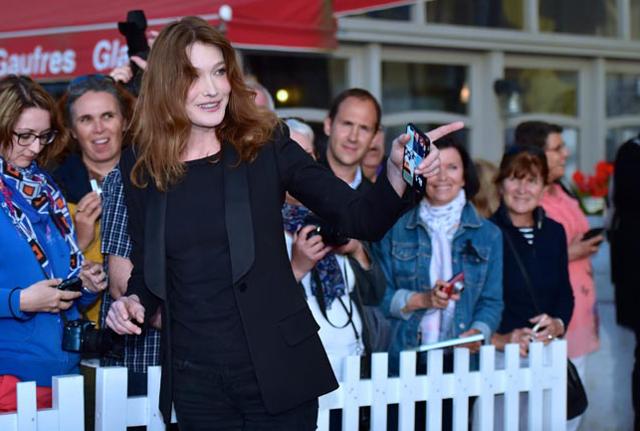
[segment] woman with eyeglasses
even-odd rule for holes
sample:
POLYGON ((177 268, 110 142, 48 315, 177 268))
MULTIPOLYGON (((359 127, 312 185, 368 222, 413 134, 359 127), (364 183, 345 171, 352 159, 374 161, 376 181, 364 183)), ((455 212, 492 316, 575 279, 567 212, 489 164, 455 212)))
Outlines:
MULTIPOLYGON (((535 341, 547 343, 564 335, 571 319, 574 302, 569 276, 566 237, 563 226, 548 217, 540 205, 549 173, 546 157, 542 150, 531 147, 513 147, 503 156, 496 181, 501 197, 501 204, 490 220, 501 229, 503 236, 503 290, 504 308, 500 324, 491 341, 498 350, 496 360, 500 367, 504 361, 503 351, 507 343, 519 344, 521 357, 526 357, 530 342, 535 341)), ((503 429, 503 395, 496 398, 496 429, 503 429)), ((525 395, 521 394, 520 429, 525 429, 527 424, 525 395)))
MULTIPOLYGON (((165 422, 169 422, 173 402, 180 430, 315 430, 319 396, 338 387, 317 332, 318 328, 291 269, 283 233, 282 207, 286 191, 323 219, 337 226, 346 236, 364 239, 380 238, 407 205, 401 198, 406 188, 401 175, 402 153, 407 134, 395 139, 386 171, 368 193, 358 193, 315 161, 289 137, 289 130, 271 112, 254 104, 255 92, 246 86, 232 46, 222 33, 200 18, 188 16, 163 28, 150 53, 132 125, 134 151, 125 151, 121 164, 133 248, 132 261, 134 266, 126 294, 111 306, 106 323, 119 334, 141 334, 141 328, 132 321, 144 324, 157 307, 162 305, 162 372, 160 406, 165 422)), ((435 148, 415 171, 430 176, 438 172, 438 152, 435 148)), ((429 132, 433 140, 462 127, 459 122, 429 132)))
MULTIPOLYGON (((566 335, 568 351, 568 356, 574 364, 582 380, 586 379, 587 356, 599 349, 598 324, 596 306, 596 292, 590 257, 596 253, 605 236, 601 234, 585 240, 584 236, 589 229, 589 223, 581 208, 577 198, 562 182, 569 152, 563 140, 561 127, 541 121, 530 121, 519 124, 515 132, 516 143, 535 147, 545 152, 549 167, 548 184, 540 202, 548 217, 562 224, 566 235, 568 256, 568 268, 575 304, 566 335)), ((567 431, 576 431, 582 418, 577 417, 568 422, 567 431)))
MULTIPOLYGON (((60 164, 51 174, 60 187, 68 203, 76 228, 79 246, 89 261, 100 263, 104 262, 100 247, 100 219, 102 212, 101 188, 105 177, 118 163, 122 149, 124 132, 132 113, 134 98, 120 84, 116 84, 111 77, 103 75, 84 75, 72 80, 58 104, 67 132, 61 140, 63 151, 60 164)), ((87 317, 94 322, 98 322, 99 302, 86 312, 87 317)))
POLYGON ((76 373, 80 359, 79 354, 62 351, 62 336, 65 322, 79 318, 78 305, 86 306, 96 299, 96 293, 106 288, 105 275, 100 265, 87 265, 77 241, 70 213, 60 190, 41 166, 59 151, 64 134, 52 98, 30 78, 11 75, 0 80, 0 239, 0 368, 0 412, 16 410, 16 383, 20 381, 35 381, 37 385, 37 404, 40 409, 51 405, 52 376, 76 373), (56 288, 63 280, 79 276, 83 286, 79 291, 64 291, 56 288))

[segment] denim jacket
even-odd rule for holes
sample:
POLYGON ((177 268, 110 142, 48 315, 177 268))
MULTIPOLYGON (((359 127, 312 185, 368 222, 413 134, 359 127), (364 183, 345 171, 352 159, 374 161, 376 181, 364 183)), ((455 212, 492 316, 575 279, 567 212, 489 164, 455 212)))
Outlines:
MULTIPOLYGON (((455 336, 470 329, 478 329, 485 337, 485 342, 489 342, 492 333, 499 325, 503 308, 503 243, 500 229, 479 215, 471 203, 467 203, 463 209, 460 225, 454 235, 452 247, 452 265, 453 275, 463 271, 465 288, 456 304, 454 318, 454 330, 455 336)), ((402 311, 410 297, 416 292, 423 292, 431 289, 435 281, 430 280, 429 269, 432 250, 430 238, 425 224, 419 216, 419 206, 404 215, 385 236, 382 241, 374 245, 374 256, 379 260, 387 281, 387 287, 381 307, 392 323, 392 339, 389 351, 393 362, 397 362, 399 352, 420 345, 419 332, 420 322, 427 310, 418 310, 408 313, 402 311)))

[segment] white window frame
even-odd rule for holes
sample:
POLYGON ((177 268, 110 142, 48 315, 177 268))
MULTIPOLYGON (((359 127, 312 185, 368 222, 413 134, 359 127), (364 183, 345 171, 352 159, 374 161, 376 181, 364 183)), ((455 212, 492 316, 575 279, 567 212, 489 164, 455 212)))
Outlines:
POLYGON ((376 65, 379 69, 379 92, 378 96, 381 101, 382 79, 382 62, 395 62, 417 64, 444 65, 463 66, 468 68, 468 82, 470 93, 470 99, 466 116, 462 114, 443 111, 429 110, 415 110, 383 115, 382 124, 387 127, 406 124, 410 122, 423 123, 447 123, 455 121, 464 121, 469 134, 469 146, 472 153, 479 148, 481 140, 481 132, 479 113, 482 109, 481 102, 483 96, 479 93, 482 86, 481 68, 483 59, 481 54, 471 52, 463 56, 459 53, 455 53, 432 49, 414 48, 399 48, 386 46, 381 48, 379 61, 376 65))

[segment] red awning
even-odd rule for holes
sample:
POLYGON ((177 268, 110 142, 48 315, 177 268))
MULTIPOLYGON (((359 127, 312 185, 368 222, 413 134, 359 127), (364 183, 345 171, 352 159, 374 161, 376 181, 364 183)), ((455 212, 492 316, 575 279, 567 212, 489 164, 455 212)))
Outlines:
POLYGON ((32 0, 24 1, 10 0, 2 8, 2 19, 0 23, 0 77, 10 73, 27 74, 39 79, 45 78, 60 79, 82 74, 106 72, 128 61, 126 43, 117 30, 117 21, 124 21, 128 10, 135 9, 144 10, 151 28, 159 28, 181 16, 198 15, 215 24, 221 23, 221 6, 228 5, 231 11, 230 18, 223 13, 228 37, 237 46, 297 50, 327 50, 335 47, 335 24, 329 0, 309 0, 301 1, 279 0, 192 0, 185 2, 170 0, 113 0, 107 3, 89 0, 67 0, 63 2, 48 0, 32 0))

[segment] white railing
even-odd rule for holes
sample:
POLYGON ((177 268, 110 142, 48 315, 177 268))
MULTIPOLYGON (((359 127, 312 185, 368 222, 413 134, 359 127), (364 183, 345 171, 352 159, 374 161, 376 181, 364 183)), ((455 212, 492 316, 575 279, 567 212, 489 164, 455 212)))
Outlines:
POLYGON ((17 412, 9 414, 0 414, 0 431, 41 431, 60 430, 79 431, 84 430, 84 408, 83 377, 78 375, 60 376, 53 377, 52 386, 52 392, 53 404, 51 409, 36 410, 36 387, 35 382, 22 382, 17 385, 17 412))
MULTIPOLYGON (((517 345, 508 345, 505 352, 504 368, 495 368, 495 349, 491 346, 483 346, 480 353, 480 366, 478 371, 469 371, 470 356, 467 349, 456 349, 454 353, 454 373, 443 373, 443 352, 439 350, 428 352, 428 371, 426 375, 416 375, 416 353, 403 351, 400 358, 400 376, 388 377, 388 358, 386 353, 373 354, 371 379, 360 379, 360 361, 358 357, 345 358, 343 379, 338 390, 319 398, 318 431, 329 430, 329 409, 342 409, 342 427, 345 431, 358 429, 359 407, 371 405, 371 429, 384 431, 387 421, 387 404, 398 404, 399 431, 414 430, 415 405, 416 401, 427 401, 428 409, 426 424, 429 430, 442 429, 441 405, 443 399, 453 398, 453 430, 467 430, 469 397, 477 397, 475 424, 480 431, 490 431, 498 421, 504 421, 506 430, 517 430, 520 416, 519 407, 519 393, 528 393, 528 430, 566 430, 566 341, 556 341, 545 347, 539 343, 533 343, 530 347, 528 366, 522 368, 517 345), (504 395, 504 418, 494 418, 494 395, 504 395)), ((148 431, 165 430, 158 407, 160 367, 149 368, 147 397, 127 397, 127 368, 107 367, 96 369, 96 400, 95 431, 125 431, 127 426, 147 426, 148 431)), ((0 431, 44 431, 53 430, 84 431, 83 398, 83 381, 81 376, 54 377, 53 386, 53 408, 36 411, 35 384, 31 382, 18 384, 18 412, 9 414, 0 414, 0 431)))

